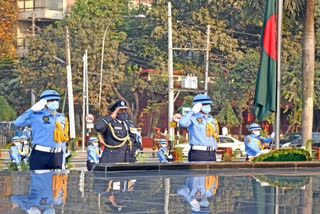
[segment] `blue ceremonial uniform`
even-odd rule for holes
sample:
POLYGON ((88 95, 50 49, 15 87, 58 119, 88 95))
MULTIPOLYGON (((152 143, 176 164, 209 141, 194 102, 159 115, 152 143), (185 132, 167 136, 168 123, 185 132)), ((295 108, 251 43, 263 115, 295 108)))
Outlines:
POLYGON ((31 109, 28 110, 16 119, 15 124, 17 126, 23 126, 30 125, 32 128, 32 143, 33 148, 32 152, 30 156, 30 170, 41 169, 62 169, 62 164, 63 153, 62 151, 66 146, 65 142, 58 143, 54 141, 54 131, 56 122, 59 122, 63 130, 64 127, 65 119, 65 115, 57 112, 54 117, 49 111, 45 108, 40 111, 36 111, 36 112, 31 109), (51 152, 38 151, 36 145, 52 148, 51 152), (33 158, 36 154, 37 158, 33 158), (56 148, 61 148, 62 149, 53 149, 56 148), (41 157, 37 157, 40 155, 41 157))
POLYGON ((53 171, 49 172, 42 171, 40 174, 36 173, 32 173, 31 176, 30 186, 30 190, 28 195, 12 195, 11 198, 12 202, 13 202, 26 211, 30 210, 30 208, 34 207, 39 210, 54 210, 53 205, 61 205, 65 202, 66 196, 66 183, 67 175, 58 173, 53 171))
POLYGON ((246 137, 244 141, 245 145, 245 150, 248 156, 256 156, 257 154, 261 152, 262 148, 259 147, 263 147, 262 143, 267 143, 272 142, 273 138, 269 137, 270 138, 262 138, 261 136, 257 136, 253 134, 251 134, 246 137))
POLYGON ((91 171, 93 167, 94 162, 95 163, 99 163, 99 148, 92 145, 89 145, 87 148, 87 167, 88 171, 91 171))
POLYGON ((191 147, 189 154, 189 161, 211 161, 209 160, 215 161, 216 159, 215 151, 217 147, 217 143, 213 136, 206 136, 206 128, 207 122, 210 122, 217 133, 218 129, 215 124, 215 119, 210 115, 205 115, 199 112, 199 113, 194 114, 192 110, 191 110, 179 120, 179 125, 182 127, 186 127, 189 133, 190 138, 189 143, 191 147), (193 150, 191 146, 205 146, 213 149, 208 149, 208 151, 203 151, 193 150))
POLYGON ((160 162, 165 162, 172 161, 173 159, 173 158, 168 149, 163 147, 162 147, 158 150, 157 154, 158 158, 159 158, 160 162))
POLYGON ((13 162, 17 163, 18 165, 21 161, 21 157, 20 152, 21 152, 21 148, 20 148, 15 145, 14 145, 10 147, 8 151, 10 156, 10 160, 13 162))
POLYGON ((198 208, 192 207, 193 214, 198 212, 203 213, 207 213, 209 212, 208 207, 209 207, 209 203, 207 199, 215 195, 218 187, 218 177, 216 176, 203 176, 201 177, 190 177, 186 178, 186 184, 185 184, 181 186, 177 189, 177 194, 183 196, 185 200, 193 206, 194 205, 193 200, 198 200, 199 202, 199 206, 198 208))

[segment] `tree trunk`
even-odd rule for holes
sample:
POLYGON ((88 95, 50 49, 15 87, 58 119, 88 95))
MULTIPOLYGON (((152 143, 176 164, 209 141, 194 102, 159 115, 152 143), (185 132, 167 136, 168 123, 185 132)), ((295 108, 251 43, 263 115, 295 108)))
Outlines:
MULTIPOLYGON (((314 79, 314 72, 315 50, 315 41, 314 22, 315 0, 306 0, 306 11, 304 29, 303 52, 303 94, 302 117, 302 141, 305 146, 307 141, 312 139, 313 112, 313 101, 314 79)), ((311 145, 310 148, 307 148, 311 155, 311 145)))
POLYGON ((140 111, 139 104, 140 106, 139 101, 139 95, 137 91, 135 91, 133 95, 134 95, 135 99, 136 107, 134 112, 133 113, 132 118, 133 116, 133 120, 137 125, 138 120, 138 116, 140 111))

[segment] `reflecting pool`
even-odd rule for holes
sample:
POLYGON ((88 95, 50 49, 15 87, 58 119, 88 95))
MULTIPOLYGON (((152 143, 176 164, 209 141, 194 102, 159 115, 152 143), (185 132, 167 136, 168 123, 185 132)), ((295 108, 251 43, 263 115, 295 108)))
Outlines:
POLYGON ((302 168, 300 169, 252 169, 212 170, 208 171, 196 170, 147 171, 115 172, 110 173, 100 172, 70 171, 46 171, 0 172, 0 187, 1 191, 0 202, 0 213, 86 213, 215 213, 257 213, 261 214, 278 213, 320 213, 320 168, 302 168))

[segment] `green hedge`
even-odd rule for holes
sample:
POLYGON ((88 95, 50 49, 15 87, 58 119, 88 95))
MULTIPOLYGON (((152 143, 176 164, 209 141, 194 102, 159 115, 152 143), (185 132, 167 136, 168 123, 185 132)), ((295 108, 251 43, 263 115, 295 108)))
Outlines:
POLYGON ((309 152, 303 149, 299 148, 290 148, 286 149, 279 149, 271 151, 268 153, 262 154, 258 156, 257 156, 251 161, 256 161, 254 162, 261 161, 308 161, 312 160, 312 158, 309 153, 309 152))

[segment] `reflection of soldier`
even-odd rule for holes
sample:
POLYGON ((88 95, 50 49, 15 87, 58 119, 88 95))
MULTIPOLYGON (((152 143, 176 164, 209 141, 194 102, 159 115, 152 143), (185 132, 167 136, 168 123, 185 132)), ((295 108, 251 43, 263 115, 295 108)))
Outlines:
POLYGON ((153 151, 152 155, 154 158, 155 154, 155 151, 159 149, 162 146, 160 145, 161 133, 160 128, 156 128, 155 130, 156 130, 155 134, 153 136, 153 145, 152 149, 153 151))
POLYGON ((40 171, 36 171, 31 174, 30 190, 28 195, 12 195, 11 198, 12 202, 16 204, 23 209, 29 213, 55 213, 55 209, 54 209, 56 205, 61 205, 65 203, 67 195, 67 174, 65 174, 47 170, 42 170, 40 171))
POLYGON ((127 106, 125 100, 117 100, 114 104, 109 107, 109 109, 112 113, 96 123, 94 128, 97 130, 100 142, 105 146, 105 148, 100 159, 100 163, 106 163, 129 162, 135 162, 135 154, 136 150, 139 146, 139 143, 137 141, 137 135, 138 131, 135 127, 135 125, 128 117, 127 106))
POLYGON ((159 157, 160 162, 164 162, 173 161, 173 158, 169 151, 166 147, 167 142, 166 139, 161 139, 160 141, 161 147, 158 151, 157 153, 158 159, 159 157))
POLYGON ((204 176, 202 177, 188 177, 186 180, 186 184, 183 185, 177 189, 177 194, 183 196, 186 201, 191 205, 192 213, 209 213, 209 203, 208 199, 216 194, 216 191, 218 187, 218 177, 216 176, 204 176))
POLYGON ((126 206, 124 202, 128 200, 124 200, 129 197, 130 198, 127 194, 135 189, 136 180, 134 179, 128 180, 124 179, 120 179, 108 180, 100 179, 94 182, 93 190, 103 196, 107 197, 109 201, 108 205, 114 210, 119 212, 123 210, 126 206))

